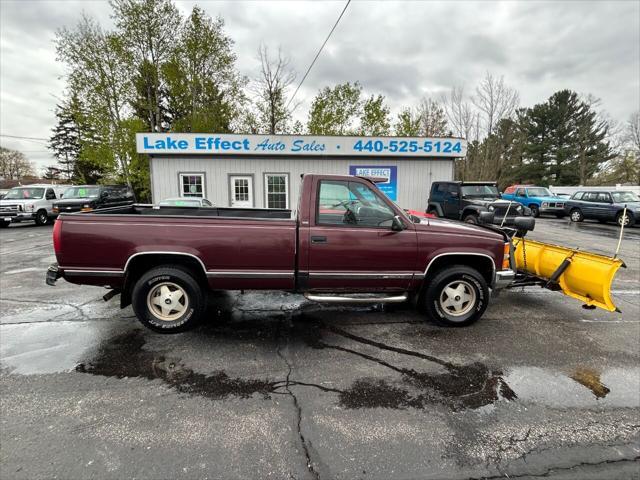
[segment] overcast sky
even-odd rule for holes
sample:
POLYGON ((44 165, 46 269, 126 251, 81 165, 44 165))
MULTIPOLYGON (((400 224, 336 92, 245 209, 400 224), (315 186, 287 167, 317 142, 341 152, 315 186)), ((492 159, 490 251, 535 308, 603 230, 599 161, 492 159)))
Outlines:
MULTIPOLYGON (((507 83, 519 90, 523 107, 542 102, 557 90, 567 88, 599 97, 605 110, 618 121, 625 122, 632 112, 640 108, 640 1, 523 1, 502 2, 432 1, 352 1, 336 31, 297 96, 302 102, 297 113, 304 121, 310 100, 321 87, 347 81, 360 81, 367 93, 385 94, 394 115, 404 105, 414 104, 424 95, 438 95, 462 83, 470 94, 486 71, 504 76, 507 83)), ((108 1, 0 0, 1 41, 0 134, 47 138, 55 122, 54 107, 64 88, 64 66, 56 61, 53 41, 57 28, 76 25, 83 10, 106 26, 111 25, 108 1)), ((261 1, 176 1, 180 9, 186 15, 194 4, 199 4, 212 16, 222 15, 226 23, 226 32, 234 40, 240 72, 254 78, 258 68, 256 52, 261 42, 276 49, 279 45, 290 58, 300 79, 343 7, 345 2, 261 1)), ((44 143, 0 137, 2 146, 21 150, 40 167, 54 163, 44 143)))

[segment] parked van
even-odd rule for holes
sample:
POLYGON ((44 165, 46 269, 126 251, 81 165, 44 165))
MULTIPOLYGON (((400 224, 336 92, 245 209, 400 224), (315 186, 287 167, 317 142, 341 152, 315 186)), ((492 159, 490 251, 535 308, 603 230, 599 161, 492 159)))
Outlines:
POLYGON ((34 221, 38 225, 46 225, 58 214, 53 212, 53 202, 59 199, 68 187, 67 185, 33 184, 33 185, 21 186, 10 189, 2 200, 0 200, 0 227, 7 227, 11 223, 17 223, 25 221, 34 221))

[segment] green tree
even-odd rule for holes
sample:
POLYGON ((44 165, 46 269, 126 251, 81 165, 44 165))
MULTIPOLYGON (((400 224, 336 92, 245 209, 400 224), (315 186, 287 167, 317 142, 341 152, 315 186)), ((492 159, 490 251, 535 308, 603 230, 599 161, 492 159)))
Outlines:
POLYGON ((391 110, 384 104, 385 96, 379 95, 376 97, 372 95, 364 102, 360 122, 360 126, 358 131, 359 135, 378 136, 389 135, 391 126, 389 115, 391 110))
POLYGON ((117 165, 125 182, 130 184, 129 166, 131 155, 122 141, 122 125, 129 113, 129 107, 134 91, 130 73, 131 58, 125 47, 125 43, 120 35, 104 31, 96 21, 84 15, 75 29, 63 28, 57 32, 56 43, 58 58, 67 65, 68 88, 77 93, 80 100, 86 109, 85 121, 96 135, 91 144, 83 148, 85 161, 89 164, 104 165, 106 172, 117 165))
POLYGON ((307 126, 308 132, 313 135, 347 135, 355 132, 354 124, 362 112, 361 92, 362 88, 358 82, 353 83, 337 84, 334 88, 326 87, 320 91, 312 101, 307 126))
POLYGON ((133 78, 136 94, 132 99, 132 103, 138 114, 145 122, 149 131, 163 131, 166 127, 164 110, 165 106, 161 68, 175 50, 175 36, 181 25, 181 14, 171 0, 111 0, 110 4, 113 10, 113 18, 119 35, 128 51, 135 77, 133 78))
POLYGON ((77 121, 77 112, 80 110, 78 96, 72 93, 71 97, 56 105, 55 114, 57 122, 52 130, 52 134, 49 140, 49 147, 52 151, 54 156, 62 167, 62 171, 67 180, 71 180, 74 176, 77 161, 80 154, 80 128, 77 121))
POLYGON ((405 107, 398 113, 396 122, 394 128, 395 135, 400 136, 413 137, 421 135, 421 123, 419 114, 409 107, 405 107))
POLYGON ((235 67, 236 57, 232 50, 233 41, 223 32, 224 23, 221 18, 212 19, 200 8, 195 6, 180 31, 177 46, 168 62, 162 67, 167 84, 168 112, 171 120, 171 129, 175 131, 196 132, 212 131, 219 132, 230 132, 233 128, 233 121, 241 116, 244 99, 243 88, 247 80, 239 75, 235 67))

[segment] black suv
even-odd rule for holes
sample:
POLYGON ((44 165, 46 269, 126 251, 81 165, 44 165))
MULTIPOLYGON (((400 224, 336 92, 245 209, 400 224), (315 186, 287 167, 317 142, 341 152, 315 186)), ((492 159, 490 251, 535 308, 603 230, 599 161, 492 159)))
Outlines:
POLYGON ((531 216, 530 208, 525 207, 518 203, 501 200, 496 182, 443 182, 439 181, 432 184, 426 212, 441 217, 458 220, 478 225, 481 212, 494 212, 494 218, 493 223, 498 224, 503 223, 503 217, 507 214, 504 225, 512 224, 516 216, 531 216))
POLYGON ((135 197, 131 187, 124 185, 81 185, 79 186, 72 186, 65 190, 61 200, 53 203, 53 212, 56 214, 66 212, 89 211, 111 207, 129 205, 135 203, 135 197))

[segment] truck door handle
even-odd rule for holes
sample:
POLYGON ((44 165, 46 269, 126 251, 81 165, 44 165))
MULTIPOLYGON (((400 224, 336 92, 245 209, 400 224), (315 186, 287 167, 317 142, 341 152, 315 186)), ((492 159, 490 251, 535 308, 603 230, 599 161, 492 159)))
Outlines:
POLYGON ((320 243, 327 243, 327 237, 325 236, 311 236, 311 243, 319 244, 320 243))

